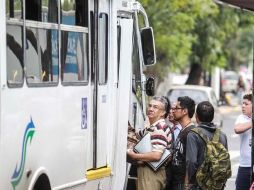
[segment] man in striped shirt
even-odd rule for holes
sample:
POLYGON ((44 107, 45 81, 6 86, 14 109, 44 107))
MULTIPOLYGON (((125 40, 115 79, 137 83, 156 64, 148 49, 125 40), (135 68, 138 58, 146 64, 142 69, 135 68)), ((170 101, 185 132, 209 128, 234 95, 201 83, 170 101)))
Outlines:
MULTIPOLYGON (((138 161, 148 162, 155 161, 159 161, 164 151, 167 147, 171 139, 170 130, 169 126, 165 123, 165 118, 168 114, 170 108, 169 101, 164 97, 153 97, 148 106, 147 113, 148 118, 150 123, 150 127, 145 128, 136 133, 138 138, 142 138, 145 134, 150 133, 151 137, 152 151, 145 153, 136 153, 131 150, 128 150, 127 155, 132 159, 138 161)), ((144 164, 138 166, 138 183, 137 181, 138 190, 163 190, 165 187, 166 180, 165 167, 163 166, 155 172, 150 168, 144 164)))

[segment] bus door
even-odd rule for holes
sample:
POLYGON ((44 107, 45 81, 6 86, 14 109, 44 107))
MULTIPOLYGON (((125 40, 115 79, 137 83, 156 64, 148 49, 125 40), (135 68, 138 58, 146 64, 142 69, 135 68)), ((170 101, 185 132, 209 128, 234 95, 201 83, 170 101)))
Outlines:
POLYGON ((92 67, 93 73, 92 80, 94 85, 93 94, 93 104, 94 109, 93 114, 93 168, 99 168, 107 165, 107 129, 109 121, 108 120, 110 112, 109 91, 110 93, 108 79, 109 57, 109 12, 110 8, 109 4, 109 0, 99 1, 99 0, 94 2, 94 13, 92 18, 94 26, 94 36, 92 40, 92 49, 94 49, 93 56, 92 67))
POLYGON ((113 183, 113 188, 118 189, 117 187, 123 187, 125 181, 126 163, 122 161, 126 160, 127 138, 127 133, 128 117, 130 113, 130 105, 132 90, 132 59, 133 25, 133 19, 129 18, 120 17, 118 20, 117 34, 118 62, 118 84, 117 111, 118 115, 116 143, 114 147, 117 151, 114 156, 114 175, 115 177, 113 183))

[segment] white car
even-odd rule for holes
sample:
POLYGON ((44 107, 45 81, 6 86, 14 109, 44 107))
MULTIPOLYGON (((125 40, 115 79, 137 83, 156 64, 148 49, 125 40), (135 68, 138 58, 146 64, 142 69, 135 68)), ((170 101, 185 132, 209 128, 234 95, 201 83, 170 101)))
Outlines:
POLYGON ((188 96, 194 100, 196 105, 201 102, 204 101, 209 101, 213 106, 215 110, 214 119, 213 121, 217 126, 222 127, 223 122, 221 114, 218 108, 219 104, 218 100, 213 89, 210 87, 194 85, 180 85, 178 86, 172 86, 169 90, 167 94, 167 96, 169 99, 171 103, 171 104, 177 101, 177 98, 181 96, 188 96))

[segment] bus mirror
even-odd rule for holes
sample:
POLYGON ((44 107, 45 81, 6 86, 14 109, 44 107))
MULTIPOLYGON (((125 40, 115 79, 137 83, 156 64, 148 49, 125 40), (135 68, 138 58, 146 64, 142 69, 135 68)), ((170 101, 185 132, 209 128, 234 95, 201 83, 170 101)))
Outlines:
POLYGON ((147 96, 154 96, 155 92, 154 94, 154 85, 155 87, 154 82, 154 78, 150 77, 149 77, 146 82, 146 92, 147 96))
POLYGON ((142 51, 143 51, 144 65, 152 65, 156 63, 155 45, 154 41, 153 30, 151 27, 144 27, 146 28, 142 28, 140 33, 141 33, 142 51))

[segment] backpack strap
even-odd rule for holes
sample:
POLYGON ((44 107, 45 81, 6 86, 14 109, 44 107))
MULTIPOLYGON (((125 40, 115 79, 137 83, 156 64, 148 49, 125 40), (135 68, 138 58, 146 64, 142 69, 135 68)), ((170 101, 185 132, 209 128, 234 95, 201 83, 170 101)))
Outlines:
POLYGON ((200 128, 196 127, 190 130, 192 131, 200 136, 202 140, 206 143, 207 143, 209 139, 208 139, 207 135, 204 134, 200 128))
POLYGON ((212 141, 217 142, 219 142, 220 134, 220 132, 221 134, 220 129, 216 128, 212 141))
MULTIPOLYGON (((205 142, 206 144, 209 140, 209 137, 208 139, 207 135, 204 134, 200 128, 196 127, 192 129, 192 131, 199 135, 205 142)), ((216 128, 216 129, 213 136, 212 141, 215 142, 219 142, 220 134, 221 133, 220 129, 216 128)))

